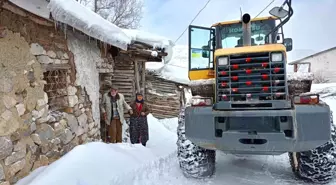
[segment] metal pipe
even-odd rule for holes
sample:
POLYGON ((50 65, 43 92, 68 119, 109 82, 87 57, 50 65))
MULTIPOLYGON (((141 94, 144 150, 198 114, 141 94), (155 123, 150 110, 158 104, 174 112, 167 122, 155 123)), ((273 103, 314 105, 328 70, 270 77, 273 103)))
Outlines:
POLYGON ((243 46, 251 46, 251 18, 249 14, 247 13, 246 13, 242 16, 242 20, 243 36, 243 46))

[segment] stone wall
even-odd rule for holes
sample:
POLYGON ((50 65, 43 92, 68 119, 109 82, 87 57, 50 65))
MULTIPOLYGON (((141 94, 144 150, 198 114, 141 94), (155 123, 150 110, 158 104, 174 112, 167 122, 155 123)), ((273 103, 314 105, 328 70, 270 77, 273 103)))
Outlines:
MULTIPOLYGON (((74 85, 75 78, 75 72, 72 52, 68 51, 64 35, 60 32, 55 31, 54 27, 42 26, 6 10, 0 10, 0 36, 0 150, 0 185, 6 185, 13 184, 30 173, 34 169, 52 163, 77 145, 88 142, 100 140, 99 125, 93 121, 90 101, 85 90, 74 85), (58 84, 60 88, 53 87, 46 75, 60 70, 66 71, 64 84, 58 84), (64 106, 55 105, 55 102, 60 102, 64 106)), ((53 74, 51 78, 59 77, 65 73, 57 75, 53 74)))

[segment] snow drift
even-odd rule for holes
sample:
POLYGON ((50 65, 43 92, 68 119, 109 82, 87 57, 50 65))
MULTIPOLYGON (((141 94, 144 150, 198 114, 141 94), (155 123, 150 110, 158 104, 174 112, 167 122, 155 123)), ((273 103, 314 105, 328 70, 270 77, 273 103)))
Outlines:
MULTIPOLYGON (((105 185, 118 184, 122 185, 127 184, 134 184, 140 173, 144 170, 154 166, 160 165, 159 162, 174 154, 177 138, 176 133, 169 130, 158 120, 151 115, 148 116, 149 126, 149 141, 146 148, 139 144, 133 145, 129 143, 109 144, 98 142, 94 142, 78 146, 64 156, 47 167, 42 167, 36 170, 30 175, 18 182, 17 185, 57 185, 61 184, 72 185, 105 185)), ((176 119, 169 119, 164 121, 165 124, 174 125, 177 127, 176 119)))

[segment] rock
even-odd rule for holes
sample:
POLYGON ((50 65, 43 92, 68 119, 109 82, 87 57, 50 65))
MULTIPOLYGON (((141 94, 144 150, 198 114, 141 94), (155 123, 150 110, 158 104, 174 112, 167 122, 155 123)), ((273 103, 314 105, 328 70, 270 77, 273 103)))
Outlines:
POLYGON ((8 156, 4 161, 7 166, 12 164, 24 158, 26 154, 26 151, 20 151, 16 152, 13 152, 12 155, 8 156))
POLYGON ((12 78, 1 74, 0 77, 0 93, 8 93, 12 91, 13 89, 13 85, 14 83, 12 78))
POLYGON ((18 172, 22 169, 24 168, 26 162, 25 159, 20 160, 22 161, 18 161, 11 165, 8 170, 7 175, 8 173, 8 178, 11 178, 18 172))
POLYGON ((13 149, 13 146, 12 141, 5 137, 0 137, 0 160, 4 159, 5 158, 11 154, 13 149))
POLYGON ((49 50, 46 54, 51 58, 56 58, 57 55, 56 54, 54 51, 49 50))
MULTIPOLYGON (((0 164, 0 180, 4 180, 5 178, 5 174, 3 166, 0 164)), ((0 183, 0 185, 1 185, 1 184, 0 183)))
POLYGON ((52 116, 48 115, 44 117, 42 117, 37 119, 36 122, 38 124, 46 123, 50 121, 52 118, 52 116))
POLYGON ((35 143, 39 145, 43 143, 42 142, 38 134, 34 133, 36 134, 32 134, 31 137, 34 142, 35 143))
POLYGON ((82 113, 85 113, 85 108, 82 108, 80 109, 82 113))
POLYGON ((29 148, 34 155, 37 151, 38 147, 37 145, 36 145, 30 145, 29 148))
POLYGON ((74 107, 78 102, 78 97, 75 95, 71 95, 73 96, 68 96, 69 106, 70 107, 74 107))
POLYGON ((30 60, 32 61, 27 62, 28 67, 29 66, 35 63, 35 60, 30 60))
POLYGON ((62 59, 69 59, 69 57, 67 53, 64 53, 62 57, 62 59))
POLYGON ((69 95, 76 95, 77 89, 77 88, 69 85, 67 89, 68 96, 69 95))
POLYGON ((25 105, 21 103, 16 105, 17 113, 18 111, 19 116, 22 116, 25 112, 26 108, 25 110, 25 105))
POLYGON ((47 166, 49 164, 49 160, 47 156, 43 155, 40 155, 39 159, 38 160, 34 162, 33 169, 31 170, 34 170, 38 168, 43 166, 47 166))
POLYGON ((46 116, 47 116, 48 106, 46 105, 45 107, 38 111, 34 110, 33 109, 32 114, 33 118, 37 119, 40 118, 46 114, 46 116))
POLYGON ((69 63, 69 60, 61 60, 61 64, 65 64, 69 63))
POLYGON ((17 141, 21 139, 21 137, 20 132, 16 131, 17 132, 12 133, 10 137, 11 141, 17 141))
POLYGON ((86 114, 81 114, 77 119, 80 126, 82 126, 83 127, 86 123, 87 125, 87 118, 86 114))
POLYGON ((78 126, 78 122, 75 116, 71 114, 65 114, 64 118, 67 120, 67 123, 70 128, 72 132, 75 132, 77 129, 79 125, 78 126))
POLYGON ((95 122, 91 122, 90 124, 89 122, 89 130, 92 130, 95 125, 95 122))
POLYGON ((7 181, 3 182, 0 182, 0 185, 9 185, 11 184, 7 181))
POLYGON ((47 104, 48 102, 48 96, 46 92, 44 92, 44 100, 47 104))
MULTIPOLYGON (((61 119, 59 122, 64 128, 68 127, 67 121, 65 119, 61 119)), ((73 119, 76 120, 76 118, 73 119)), ((72 119, 72 118, 71 117, 71 119, 72 119)))
POLYGON ((55 59, 54 62, 56 64, 61 64, 63 62, 59 59, 55 59))
POLYGON ((44 105, 48 104, 47 103, 44 98, 42 99, 38 99, 37 102, 36 106, 36 110, 39 110, 44 107, 44 105))
POLYGON ((63 134, 62 134, 60 138, 63 144, 68 144, 74 137, 74 136, 70 130, 69 129, 65 129, 63 134))
POLYGON ((94 128, 88 132, 88 136, 93 136, 97 131, 98 133, 98 128, 94 128))
POLYGON ((84 132, 85 134, 85 131, 83 127, 78 127, 75 133, 77 137, 78 136, 79 136, 83 134, 84 132))
POLYGON ((61 142, 60 138, 54 138, 56 139, 52 139, 51 142, 52 144, 57 145, 61 144, 61 142))
POLYGON ((36 132, 37 126, 36 128, 36 123, 34 122, 33 121, 30 125, 30 131, 32 134, 35 130, 36 132))
POLYGON ((57 122, 55 124, 54 122, 53 129, 54 127, 55 136, 60 136, 64 131, 65 127, 63 127, 63 125, 61 123, 57 122))
POLYGON ((6 121, 10 120, 10 119, 12 116, 12 112, 8 110, 7 110, 1 114, 1 117, 6 121))
POLYGON ((49 142, 49 140, 53 139, 55 136, 54 130, 50 125, 46 124, 41 124, 36 131, 36 132, 39 136, 40 139, 42 143, 46 143, 45 144, 49 142))
POLYGON ((55 61, 47 56, 43 55, 39 56, 37 56, 38 63, 39 62, 42 64, 51 64, 55 61))
POLYGON ((42 46, 37 43, 32 43, 30 47, 30 50, 31 54, 36 55, 45 55, 46 53, 46 52, 43 48, 42 46))
POLYGON ((22 151, 26 151, 26 143, 22 140, 21 140, 15 144, 14 147, 14 152, 22 151))
POLYGON ((3 102, 6 108, 9 109, 10 109, 15 106, 16 102, 17 102, 15 98, 10 96, 5 95, 4 97, 3 95, 3 102))

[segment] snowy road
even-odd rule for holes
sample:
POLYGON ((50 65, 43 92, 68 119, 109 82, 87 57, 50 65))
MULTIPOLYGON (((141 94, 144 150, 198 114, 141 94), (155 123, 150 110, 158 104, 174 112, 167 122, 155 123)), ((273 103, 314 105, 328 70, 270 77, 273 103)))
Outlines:
MULTIPOLYGON (((258 156, 238 157, 221 153, 217 153, 217 164, 216 175, 212 178, 200 180, 184 178, 179 168, 176 156, 172 156, 156 168, 151 169, 142 174, 141 175, 136 185, 157 185, 159 181, 161 185, 237 185, 294 185, 292 184, 301 185, 306 185, 308 184, 300 180, 296 180, 291 171, 287 155, 286 153, 280 156, 258 156)), ((336 181, 328 184, 329 185, 335 185, 336 181)))

